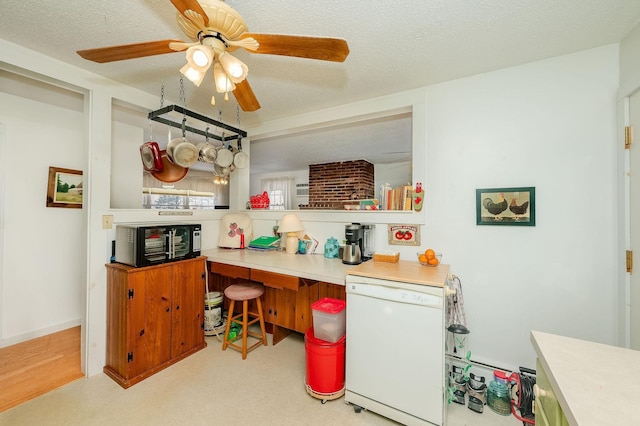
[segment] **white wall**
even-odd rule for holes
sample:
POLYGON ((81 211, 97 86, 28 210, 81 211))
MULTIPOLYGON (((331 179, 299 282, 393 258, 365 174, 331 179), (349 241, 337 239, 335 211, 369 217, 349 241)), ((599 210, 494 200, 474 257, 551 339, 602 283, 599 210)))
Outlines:
POLYGON ((2 172, 5 183, 4 197, 1 201, 3 221, 3 273, 0 277, 1 302, 0 315, 0 347, 37 337, 80 324, 84 313, 83 289, 86 271, 86 245, 85 209, 57 208, 46 208, 48 172, 50 166, 86 171, 83 130, 83 95, 41 84, 31 85, 23 79, 13 79, 6 73, 0 73, 0 120, 5 126, 5 142, 2 172), (15 96, 16 90, 24 96, 15 96))
POLYGON ((521 365, 535 368, 534 353, 529 342, 529 330, 534 329, 616 345, 617 320, 616 183, 616 116, 615 99, 618 77, 618 47, 611 45, 604 47, 441 84, 427 88, 427 173, 429 180, 425 201, 428 241, 444 253, 444 259, 461 279, 471 338, 473 358, 496 365, 515 368, 521 365), (475 188, 534 186, 536 190, 536 227, 475 226, 475 188))

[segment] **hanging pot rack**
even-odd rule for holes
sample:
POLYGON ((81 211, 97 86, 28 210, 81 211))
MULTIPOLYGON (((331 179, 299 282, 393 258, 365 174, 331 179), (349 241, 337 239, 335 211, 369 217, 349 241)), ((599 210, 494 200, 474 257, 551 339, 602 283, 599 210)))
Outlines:
POLYGON ((211 138, 220 141, 224 144, 228 141, 236 140, 240 143, 241 139, 247 136, 247 132, 222 122, 187 109, 177 105, 170 105, 148 113, 148 117, 150 120, 201 135, 207 138, 211 138), (225 130, 221 136, 208 132, 208 127, 204 130, 193 127, 185 124, 183 119, 187 116, 201 122, 210 124, 225 130), (177 121, 169 114, 175 112, 182 115, 181 120, 177 121))

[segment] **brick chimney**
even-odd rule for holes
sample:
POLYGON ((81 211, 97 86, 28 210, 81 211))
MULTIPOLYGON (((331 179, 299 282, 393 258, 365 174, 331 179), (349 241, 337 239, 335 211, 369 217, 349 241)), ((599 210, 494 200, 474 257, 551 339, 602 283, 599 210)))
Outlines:
POLYGON ((343 201, 353 199, 369 199, 375 197, 374 165, 364 160, 349 161, 309 165, 309 204, 299 207, 315 209, 343 209, 343 201))

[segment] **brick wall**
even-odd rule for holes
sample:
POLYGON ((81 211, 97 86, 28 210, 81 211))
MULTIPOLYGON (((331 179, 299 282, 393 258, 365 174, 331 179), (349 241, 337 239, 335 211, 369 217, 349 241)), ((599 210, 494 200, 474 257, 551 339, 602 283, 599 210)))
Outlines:
POLYGON ((343 209, 342 201, 353 199, 365 199, 374 198, 375 194, 374 173, 374 165, 364 160, 350 161, 309 165, 309 204, 300 208, 327 209, 343 209))

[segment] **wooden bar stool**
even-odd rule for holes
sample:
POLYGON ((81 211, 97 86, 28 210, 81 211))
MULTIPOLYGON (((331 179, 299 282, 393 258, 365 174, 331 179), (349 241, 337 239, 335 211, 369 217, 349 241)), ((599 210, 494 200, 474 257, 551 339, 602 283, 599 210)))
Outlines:
POLYGON ((247 353, 262 343, 263 345, 267 346, 267 341, 261 302, 260 298, 264 291, 264 286, 256 283, 242 283, 229 286, 224 291, 225 296, 231 300, 229 308, 229 315, 226 326, 222 349, 225 350, 229 346, 241 352, 243 360, 246 359, 247 353), (228 340, 231 322, 241 325, 242 329, 240 333, 230 340, 228 340), (249 326, 257 322, 260 324, 261 334, 249 331, 249 326), (249 312, 249 301, 255 299, 258 313, 249 312), (235 301, 242 302, 242 313, 234 315, 235 301), (247 348, 247 337, 253 337, 260 340, 247 348), (233 343, 241 338, 243 346, 233 343))

